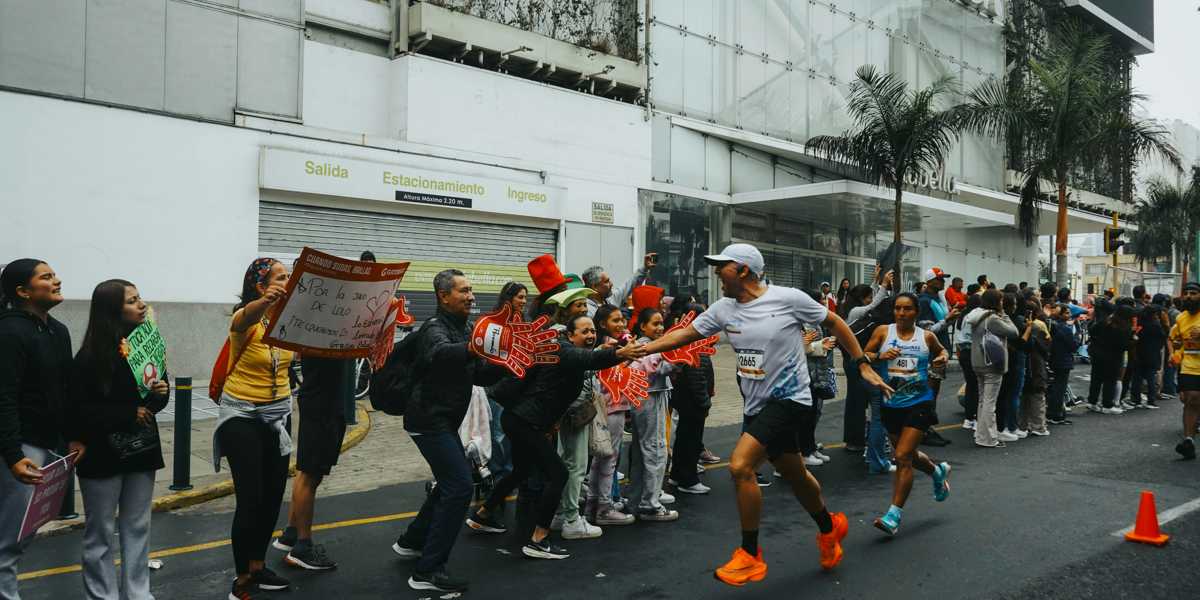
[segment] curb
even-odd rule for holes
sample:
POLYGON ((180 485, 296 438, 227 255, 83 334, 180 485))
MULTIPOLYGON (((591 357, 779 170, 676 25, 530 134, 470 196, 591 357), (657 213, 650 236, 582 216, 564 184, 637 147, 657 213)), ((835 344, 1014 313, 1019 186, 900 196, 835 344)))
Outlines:
MULTIPOLYGON (((197 489, 182 491, 155 498, 152 503, 152 512, 163 512, 188 507, 233 494, 234 488, 232 479, 227 479, 197 489)), ((347 432, 341 448, 341 454, 358 445, 366 437, 371 425, 371 420, 367 411, 362 407, 356 405, 356 419, 358 423, 347 432)), ((288 476, 293 477, 296 472, 296 460, 294 454, 290 461, 288 476)))
MULTIPOLYGON (((151 507, 152 512, 164 512, 192 506, 234 494, 234 484, 231 478, 196 489, 177 492, 154 498, 151 507)), ((341 454, 361 443, 371 429, 371 419, 367 410, 356 404, 356 419, 358 423, 347 431, 341 447, 341 454)), ((85 523, 85 518, 81 517, 73 522, 64 523, 53 529, 36 533, 35 537, 51 536, 82 528, 85 523)), ((288 477, 293 477, 296 472, 296 464, 294 454, 289 465, 288 477)))

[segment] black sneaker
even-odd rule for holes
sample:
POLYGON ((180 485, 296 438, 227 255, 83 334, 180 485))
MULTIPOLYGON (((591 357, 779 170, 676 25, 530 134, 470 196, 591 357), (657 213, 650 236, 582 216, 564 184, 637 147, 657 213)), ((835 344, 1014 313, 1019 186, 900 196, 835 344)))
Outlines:
POLYGON ((477 512, 466 520, 466 525, 476 531, 487 533, 502 534, 507 532, 506 526, 499 518, 492 516, 484 517, 477 512))
POLYGON ((555 560, 566 559, 570 556, 565 549, 550 544, 549 535, 540 542, 536 542, 530 541, 523 546, 522 551, 525 556, 532 558, 555 560))
POLYGON ((241 587, 239 587, 235 578, 231 591, 228 596, 228 600, 254 600, 253 592, 254 588, 252 585, 248 585, 241 587))
POLYGON ((286 527, 282 534, 272 542, 272 546, 276 549, 285 552, 290 552, 298 540, 298 533, 295 527, 286 527))
POLYGON ((307 544, 298 544, 285 556, 285 562, 292 566, 309 570, 321 571, 336 569, 337 563, 329 559, 324 546, 320 544, 305 543, 307 544))
POLYGON ((419 573, 414 571, 410 577, 408 583, 410 587, 415 590, 432 590, 446 592, 465 592, 468 588, 467 581, 452 577, 444 568, 438 571, 430 573, 419 573))
POLYGON ((1195 444, 1192 438, 1186 436, 1180 443, 1176 445, 1175 450, 1186 460, 1194 460, 1196 457, 1196 451, 1195 444))
POLYGON ((278 575, 268 568, 264 568, 261 570, 250 573, 250 586, 257 589, 267 591, 279 591, 288 589, 290 586, 290 581, 278 575))
POLYGON ((764 477, 762 474, 756 473, 756 482, 759 487, 764 488, 772 486, 772 481, 768 478, 764 477))
POLYGON ((420 548, 414 548, 408 545, 408 543, 403 536, 400 536, 392 546, 392 551, 402 558, 407 559, 413 559, 420 558, 423 554, 423 550, 420 548))

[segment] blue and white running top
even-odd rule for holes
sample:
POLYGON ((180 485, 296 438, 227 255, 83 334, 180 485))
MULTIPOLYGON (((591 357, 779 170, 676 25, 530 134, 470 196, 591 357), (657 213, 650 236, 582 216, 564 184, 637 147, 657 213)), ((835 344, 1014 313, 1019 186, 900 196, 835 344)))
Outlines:
POLYGON ((908 407, 933 400, 933 393, 929 383, 930 352, 926 342, 925 330, 916 326, 911 338, 904 340, 898 336, 895 324, 890 324, 884 341, 879 350, 880 355, 892 348, 900 348, 901 355, 888 361, 884 367, 877 367, 881 377, 895 390, 891 397, 883 400, 885 406, 896 408, 908 407))

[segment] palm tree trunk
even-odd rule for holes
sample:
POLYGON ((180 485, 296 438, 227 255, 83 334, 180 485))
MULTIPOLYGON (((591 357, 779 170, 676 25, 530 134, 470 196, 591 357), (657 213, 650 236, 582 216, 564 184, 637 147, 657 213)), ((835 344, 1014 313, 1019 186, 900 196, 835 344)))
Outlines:
POLYGON ((896 261, 894 267, 895 279, 893 285, 894 290, 899 291, 903 282, 902 271, 902 233, 901 229, 902 209, 902 197, 903 191, 901 182, 897 182, 897 186, 895 191, 894 212, 894 228, 893 233, 896 252, 896 261))
POLYGON ((1056 283, 1060 288, 1069 286, 1067 257, 1068 243, 1067 204, 1066 184, 1061 180, 1058 184, 1058 206, 1056 240, 1056 283))

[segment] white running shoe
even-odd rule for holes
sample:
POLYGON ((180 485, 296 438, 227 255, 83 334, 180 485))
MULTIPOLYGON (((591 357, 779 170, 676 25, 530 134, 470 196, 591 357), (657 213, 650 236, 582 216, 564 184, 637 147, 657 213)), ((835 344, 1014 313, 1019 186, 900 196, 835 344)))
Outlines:
POLYGON ((1043 437, 1051 435, 1049 430, 1044 430, 1040 431, 1036 430, 1031 430, 1029 433, 1030 435, 1043 437))
POLYGON ((820 450, 816 450, 818 451, 813 452, 813 456, 819 459, 824 463, 828 463, 832 460, 830 456, 825 454, 820 450))
POLYGON ((676 502, 675 496, 669 493, 665 492, 660 492, 659 500, 661 504, 666 505, 672 504, 676 502))
POLYGON ((974 431, 976 428, 976 421, 969 419, 965 419, 962 424, 962 429, 967 430, 974 431))
POLYGON ((1000 441, 1007 442, 1014 442, 1019 440, 1020 438, 1014 434, 1006 430, 999 432, 997 437, 1000 441))
POLYGON ((709 493, 711 491, 710 487, 703 484, 703 483, 698 482, 690 486, 676 486, 676 492, 695 495, 701 495, 709 493))
POLYGON ((811 467, 820 466, 826 464, 821 459, 814 455, 805 455, 803 460, 805 465, 811 467))
POLYGON ((1029 432, 1018 428, 1018 429, 1013 432, 1018 438, 1023 439, 1027 438, 1029 436, 1029 432))
POLYGON ((1120 415, 1124 414, 1124 410, 1115 406, 1108 408, 1102 408, 1100 412, 1104 414, 1111 415, 1120 415))
POLYGON ((562 537, 565 539, 589 539, 601 537, 603 532, 601 528, 588 523, 587 520, 578 516, 575 520, 565 522, 562 528, 562 537))

